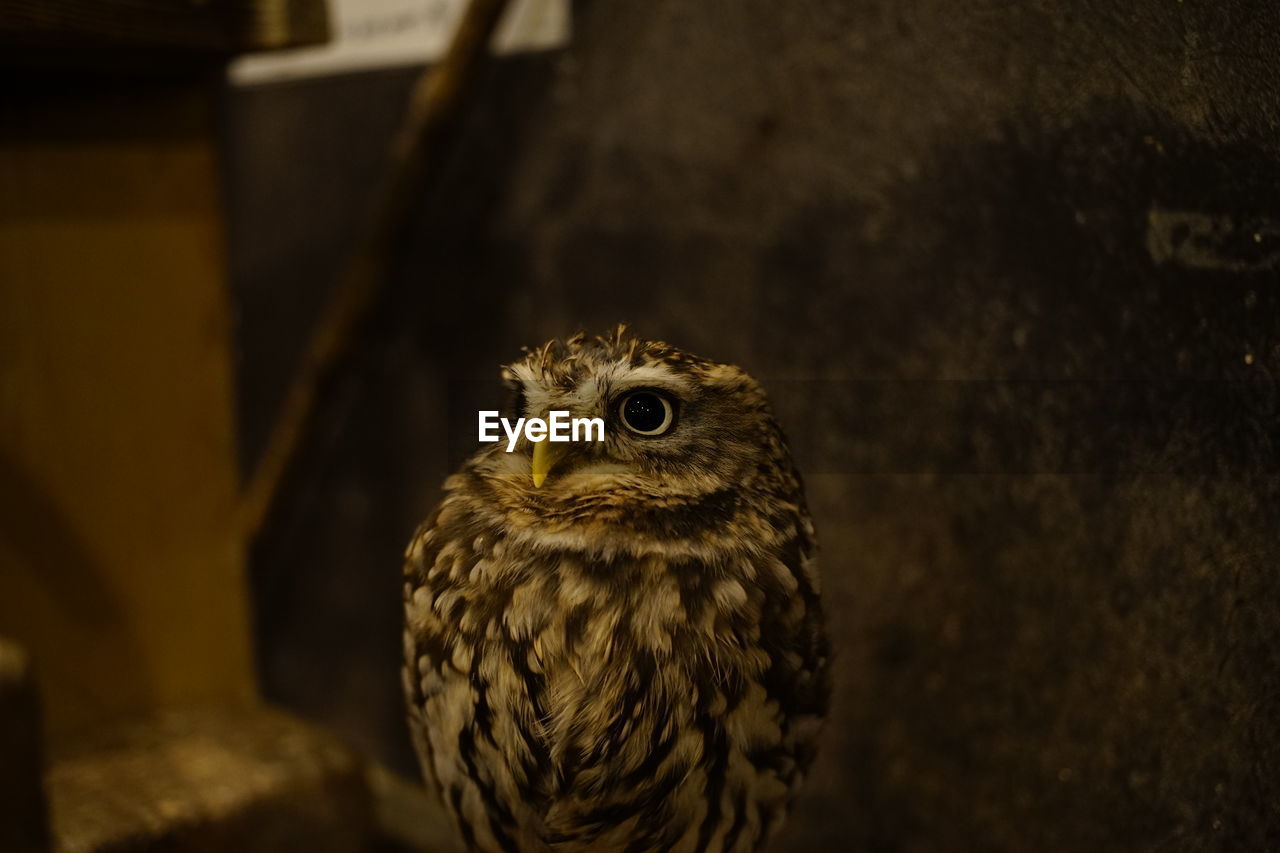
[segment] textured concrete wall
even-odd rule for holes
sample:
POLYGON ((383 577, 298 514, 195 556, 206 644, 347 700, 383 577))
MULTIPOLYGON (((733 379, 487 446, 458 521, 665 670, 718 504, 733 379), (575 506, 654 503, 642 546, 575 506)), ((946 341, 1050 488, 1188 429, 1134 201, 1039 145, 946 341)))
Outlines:
MULTIPOLYGON (((778 849, 955 850, 1261 850, 1280 846, 1280 712, 1277 441, 1280 281, 1280 9, 1266 2, 1067 2, 617 0, 580 6, 573 49, 561 57, 507 64, 490 78, 452 170, 428 207, 405 273, 367 351, 339 385, 305 475, 305 499, 258 549, 267 690, 398 756, 394 681, 397 551, 467 438, 472 385, 523 344, 629 319, 641 332, 747 367, 771 388, 806 475, 823 545, 829 607, 839 658, 835 709, 814 778, 778 849), (361 629, 361 640, 333 640, 335 625, 361 629)), ((403 80, 367 80, 366 98, 394 103, 403 80)))

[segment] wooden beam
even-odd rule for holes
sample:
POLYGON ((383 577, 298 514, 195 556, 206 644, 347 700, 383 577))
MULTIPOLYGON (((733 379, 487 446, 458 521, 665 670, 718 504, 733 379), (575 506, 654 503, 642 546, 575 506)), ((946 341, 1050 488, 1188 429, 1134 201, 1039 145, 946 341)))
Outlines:
POLYGON ((0 51, 4 64, 79 64, 136 58, 139 51, 151 57, 223 57, 237 53, 323 43, 330 37, 327 8, 323 0, 216 0, 204 3, 178 2, 174 0, 11 0, 0 5, 0 51))

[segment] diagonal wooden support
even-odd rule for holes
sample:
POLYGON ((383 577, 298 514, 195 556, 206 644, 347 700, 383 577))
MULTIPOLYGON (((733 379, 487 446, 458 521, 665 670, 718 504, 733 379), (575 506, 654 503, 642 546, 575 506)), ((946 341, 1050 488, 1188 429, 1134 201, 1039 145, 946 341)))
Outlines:
POLYGON ((351 263, 346 267, 312 333, 297 372, 283 402, 264 451, 243 492, 239 516, 245 537, 251 540, 261 528, 269 514, 282 481, 301 443, 316 403, 318 390, 349 348, 389 274, 396 245, 448 133, 458 117, 466 91, 484 61, 495 28, 508 0, 471 0, 443 59, 424 73, 412 92, 393 151, 392 164, 384 177, 374 218, 351 263))

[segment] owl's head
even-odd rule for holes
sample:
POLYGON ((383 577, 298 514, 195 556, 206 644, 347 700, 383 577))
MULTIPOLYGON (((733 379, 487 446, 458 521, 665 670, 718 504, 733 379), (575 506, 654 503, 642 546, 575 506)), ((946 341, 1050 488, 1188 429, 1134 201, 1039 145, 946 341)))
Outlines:
POLYGON ((485 446, 472 461, 472 475, 482 477, 499 501, 522 515, 551 524, 581 522, 638 524, 647 520, 658 528, 683 527, 732 512, 746 498, 799 493, 784 440, 760 385, 739 368, 698 357, 661 342, 639 339, 620 327, 611 335, 589 338, 581 334, 531 350, 502 371, 514 399, 507 417, 546 418, 551 411, 567 411, 571 418, 600 418, 605 424, 603 441, 532 442, 522 437, 510 453, 503 444, 485 446))

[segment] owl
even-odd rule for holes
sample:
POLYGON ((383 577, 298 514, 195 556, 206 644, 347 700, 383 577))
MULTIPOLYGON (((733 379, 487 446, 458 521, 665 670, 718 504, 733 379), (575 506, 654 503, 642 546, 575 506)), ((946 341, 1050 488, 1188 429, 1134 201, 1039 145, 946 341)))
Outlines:
POLYGON ((548 343, 502 370, 519 417, 543 417, 554 409, 605 421, 603 440, 560 443, 521 437, 509 452, 504 441, 483 446, 445 485, 443 501, 410 541, 405 560, 405 687, 411 731, 427 783, 436 790, 469 849, 489 853, 700 851, 757 851, 780 825, 815 752, 815 740, 828 700, 827 657, 812 523, 786 442, 760 386, 740 368, 700 358, 661 342, 638 339, 621 327, 607 336, 548 343))

